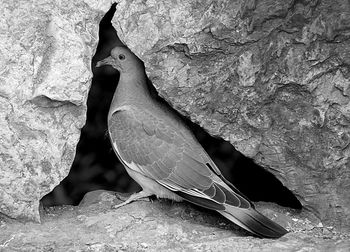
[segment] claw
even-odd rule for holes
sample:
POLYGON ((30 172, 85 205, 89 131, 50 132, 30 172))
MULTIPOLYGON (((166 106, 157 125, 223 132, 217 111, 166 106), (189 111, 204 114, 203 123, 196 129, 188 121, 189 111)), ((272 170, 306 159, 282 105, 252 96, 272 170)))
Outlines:
MULTIPOLYGON (((153 195, 152 193, 144 191, 141 191, 133 194, 123 202, 119 204, 112 206, 113 209, 116 209, 126 205, 134 201, 138 201, 140 200, 149 202, 150 200, 149 201, 148 197, 153 195)), ((121 195, 116 195, 116 196, 119 200, 123 200, 124 197, 120 196, 121 195)))

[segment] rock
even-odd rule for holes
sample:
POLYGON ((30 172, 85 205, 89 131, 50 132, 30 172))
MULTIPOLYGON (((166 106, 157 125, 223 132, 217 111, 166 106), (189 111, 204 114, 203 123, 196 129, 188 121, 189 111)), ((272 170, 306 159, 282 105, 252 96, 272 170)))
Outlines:
POLYGON ((173 1, 169 0, 151 1, 122 1, 118 4, 113 23, 120 37, 145 63, 148 75, 162 97, 181 113, 202 126, 210 133, 228 140, 241 152, 271 172, 298 197, 304 207, 316 213, 325 224, 349 229, 350 225, 350 74, 349 64, 350 48, 349 42, 350 14, 349 2, 345 0, 306 1, 276 0, 250 1, 211 0, 201 1, 173 1))
MULTIPOLYGON (((0 58, 0 129, 0 213, 13 218, 21 218, 39 221, 39 215, 38 208, 41 197, 50 192, 68 173, 75 154, 75 148, 80 135, 80 130, 85 122, 86 104, 87 94, 92 76, 90 67, 91 61, 98 38, 98 23, 104 13, 81 1, 15 1, 3 0, 0 6, 1 19, 0 58)), ((104 12, 110 7, 104 4, 104 12)))
MULTIPOLYGON (((119 203, 111 192, 99 191, 91 194, 87 194, 83 205, 76 207, 54 207, 45 210, 41 224, 31 223, 24 224, 19 222, 6 220, 1 221, 0 250, 9 251, 109 251, 247 251, 318 251, 326 249, 328 251, 347 251, 350 245, 349 234, 345 233, 329 233, 326 240, 316 227, 318 222, 308 221, 309 216, 302 217, 289 210, 270 204, 265 203, 262 207, 267 215, 288 228, 291 232, 279 239, 262 239, 251 236, 243 230, 225 220, 214 212, 208 212, 185 203, 173 203, 167 200, 148 202, 141 201, 132 203, 116 210, 111 209, 112 205, 119 203), (298 223, 309 223, 316 228, 304 232, 292 219, 298 218, 298 223)), ((260 204, 256 206, 260 210, 260 204)))

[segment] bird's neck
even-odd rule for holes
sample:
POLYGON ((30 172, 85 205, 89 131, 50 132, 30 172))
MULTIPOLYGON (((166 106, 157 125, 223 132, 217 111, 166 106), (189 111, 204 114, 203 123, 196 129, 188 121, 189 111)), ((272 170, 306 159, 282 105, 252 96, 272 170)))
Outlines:
POLYGON ((140 72, 130 75, 125 73, 121 73, 117 87, 115 92, 113 98, 110 109, 110 113, 115 112, 119 107, 127 105, 132 106, 144 106, 151 102, 151 97, 147 86, 146 79, 147 78, 145 72, 140 72))

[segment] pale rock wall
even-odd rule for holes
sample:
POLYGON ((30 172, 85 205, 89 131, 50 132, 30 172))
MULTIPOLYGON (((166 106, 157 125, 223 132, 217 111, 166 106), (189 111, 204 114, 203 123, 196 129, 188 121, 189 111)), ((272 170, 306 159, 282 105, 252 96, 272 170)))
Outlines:
POLYGON ((86 101, 92 75, 90 67, 92 57, 98 41, 98 24, 104 13, 111 6, 105 2, 100 9, 96 1, 47 1, 3 0, 0 6, 0 138, 0 213, 13 218, 21 218, 39 221, 39 201, 41 197, 50 192, 68 173, 75 154, 75 148, 80 136, 80 130, 85 123, 86 101))
POLYGON ((350 72, 350 2, 345 0, 296 1, 274 0, 249 1, 243 0, 190 0, 179 1, 165 0, 153 1, 134 0, 130 1, 119 1, 113 22, 120 38, 144 61, 148 75, 160 94, 177 110, 202 126, 212 134, 228 140, 241 152, 271 172, 298 197, 304 207, 313 211, 327 224, 345 228, 350 226, 350 72))

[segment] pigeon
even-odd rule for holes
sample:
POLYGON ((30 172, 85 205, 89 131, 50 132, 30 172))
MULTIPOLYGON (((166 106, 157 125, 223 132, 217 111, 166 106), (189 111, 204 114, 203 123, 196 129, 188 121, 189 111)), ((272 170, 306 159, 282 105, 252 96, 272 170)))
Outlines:
POLYGON ((131 177, 142 187, 141 191, 133 194, 125 201, 115 207, 121 207, 133 201, 154 195, 159 198, 164 198, 176 201, 187 201, 204 208, 214 210, 235 224, 255 235, 262 238, 279 238, 288 232, 284 228, 257 211, 252 202, 224 177, 216 165, 197 140, 182 118, 164 104, 160 102, 151 95, 147 83, 147 77, 144 64, 132 51, 125 46, 117 46, 111 50, 110 56, 96 63, 97 68, 108 64, 120 72, 119 81, 111 103, 108 115, 108 133, 115 153, 131 177))

